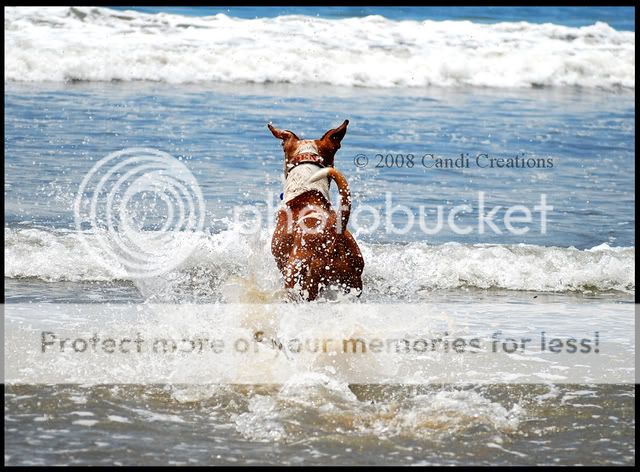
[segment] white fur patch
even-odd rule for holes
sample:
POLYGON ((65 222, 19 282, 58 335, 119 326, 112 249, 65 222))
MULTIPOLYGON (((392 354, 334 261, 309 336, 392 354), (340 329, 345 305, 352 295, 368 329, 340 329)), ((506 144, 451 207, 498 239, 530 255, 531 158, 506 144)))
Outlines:
POLYGON ((283 202, 286 203, 305 192, 315 190, 321 193, 330 202, 329 191, 329 179, 322 179, 313 183, 309 183, 310 178, 320 170, 317 165, 305 163, 294 167, 289 173, 285 183, 284 191, 283 202))
POLYGON ((319 155, 318 150, 314 142, 312 141, 303 141, 298 147, 296 151, 296 155, 300 154, 309 153, 317 155, 319 155))

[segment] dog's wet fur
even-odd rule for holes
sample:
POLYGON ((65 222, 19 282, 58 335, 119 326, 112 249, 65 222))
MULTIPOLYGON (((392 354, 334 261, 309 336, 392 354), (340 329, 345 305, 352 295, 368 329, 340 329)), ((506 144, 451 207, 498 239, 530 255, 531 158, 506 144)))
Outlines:
POLYGON ((271 249, 285 282, 285 287, 293 297, 312 301, 329 288, 337 288, 345 292, 359 295, 362 291, 362 276, 364 261, 360 249, 347 227, 351 206, 349 186, 344 176, 333 167, 336 154, 347 131, 348 119, 338 127, 328 131, 318 140, 301 140, 291 131, 278 129, 269 124, 269 129, 275 137, 281 140, 284 153, 284 168, 285 178, 298 164, 312 162, 318 166, 318 172, 310 181, 328 178, 336 182, 340 195, 340 210, 338 215, 333 209, 330 202, 321 192, 314 190, 307 191, 286 202, 278 213, 276 227, 272 240, 271 249))

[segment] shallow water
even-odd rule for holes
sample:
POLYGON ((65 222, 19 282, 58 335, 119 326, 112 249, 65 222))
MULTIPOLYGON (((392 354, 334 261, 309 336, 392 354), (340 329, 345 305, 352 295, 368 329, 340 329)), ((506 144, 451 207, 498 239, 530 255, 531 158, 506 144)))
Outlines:
MULTIPOLYGON (((425 237, 417 231, 406 235, 356 233, 366 259, 364 303, 439 302, 467 304, 476 302, 545 303, 631 302, 635 293, 634 172, 634 135, 632 96, 573 90, 494 91, 474 89, 407 91, 303 89, 291 86, 174 86, 131 84, 9 85, 6 96, 5 300, 10 303, 279 302, 281 281, 269 251, 270 232, 265 223, 258 234, 242 236, 237 226, 226 224, 231 205, 264 201, 265 188, 276 202, 281 170, 279 147, 263 125, 270 120, 313 137, 348 116, 352 124, 336 164, 348 175, 357 204, 383 204, 382 191, 393 191, 393 199, 408 205, 471 201, 475 191, 486 189, 493 205, 516 201, 533 205, 540 191, 547 191, 556 210, 550 214, 547 235, 535 230, 524 236, 487 234, 464 236, 448 233, 425 237), (196 252, 166 277, 132 281, 117 263, 92 259, 78 240, 70 208, 77 183, 94 162, 116 148, 154 145, 184 159, 201 184, 207 204, 207 222, 196 252), (423 151, 441 153, 487 150, 501 154, 523 149, 535 155, 552 156, 559 164, 551 170, 486 172, 446 170, 439 174, 393 169, 357 170, 351 160, 356 153, 423 151), (299 114, 300 106, 315 112, 299 114)), ((390 386, 331 384, 317 378, 304 387, 294 382, 281 386, 15 386, 6 387, 6 464, 632 464, 635 460, 634 389, 627 385, 390 386)))
POLYGON ((224 464, 352 464, 473 465, 542 464, 629 465, 635 462, 634 386, 548 386, 415 387, 320 384, 294 384, 283 387, 209 386, 111 386, 89 387, 65 386, 13 386, 5 388, 5 463, 14 465, 91 464, 97 465, 224 464))

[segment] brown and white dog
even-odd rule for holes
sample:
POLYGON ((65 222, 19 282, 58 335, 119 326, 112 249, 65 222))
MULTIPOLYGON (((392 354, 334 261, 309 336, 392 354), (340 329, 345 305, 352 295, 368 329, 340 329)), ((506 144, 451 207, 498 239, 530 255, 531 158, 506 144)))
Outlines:
POLYGON ((335 155, 346 133, 348 119, 343 124, 326 132, 321 139, 313 140, 301 140, 290 130, 280 130, 268 124, 269 129, 275 137, 281 140, 284 153, 284 165, 285 187, 283 195, 283 207, 278 213, 276 227, 272 240, 271 249, 278 267, 285 279, 285 288, 307 300, 315 300, 324 289, 336 287, 348 293, 353 291, 359 295, 362 290, 362 276, 364 261, 358 245, 347 228, 351 207, 351 198, 348 184, 344 176, 333 167, 335 155), (332 209, 329 194, 329 179, 334 180, 338 187, 341 203, 339 215, 332 209))

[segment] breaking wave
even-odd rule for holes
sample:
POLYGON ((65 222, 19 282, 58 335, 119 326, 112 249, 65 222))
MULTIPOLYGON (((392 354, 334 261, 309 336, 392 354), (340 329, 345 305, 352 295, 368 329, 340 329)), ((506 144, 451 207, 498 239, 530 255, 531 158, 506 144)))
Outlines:
POLYGON ((548 23, 510 22, 484 24, 467 21, 395 21, 376 15, 361 18, 327 19, 301 15, 291 15, 272 18, 243 19, 220 15, 196 17, 162 13, 154 14, 89 7, 58 7, 54 8, 5 8, 5 81, 152 81, 172 83, 223 82, 256 83, 321 83, 339 86, 396 87, 452 86, 511 87, 577 86, 610 89, 635 88, 635 32, 619 31, 602 22, 578 28, 548 23))
MULTIPOLYGON (((605 244, 587 250, 530 245, 448 244, 434 245, 419 242, 407 243, 360 243, 366 264, 364 275, 366 291, 396 299, 406 299, 422 291, 465 288, 498 289, 543 292, 591 292, 614 291, 633 293, 635 289, 635 247, 611 247, 605 244)), ((73 231, 5 227, 5 278, 33 278, 51 282, 64 281, 80 282, 129 280, 125 269, 106 256, 100 260, 86 250, 81 237, 93 238, 97 236, 73 231)), ((165 279, 186 290, 213 293, 239 278, 252 279, 256 289, 276 291, 281 287, 280 275, 270 252, 270 237, 267 231, 250 237, 242 235, 238 229, 229 229, 216 234, 183 234, 183 238, 195 238, 196 251, 165 279)))

